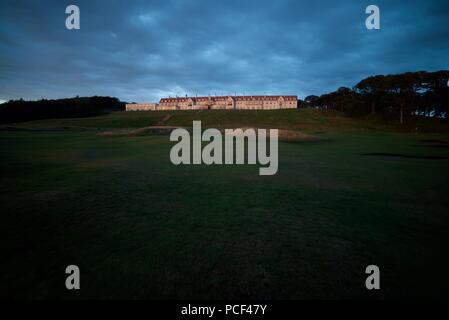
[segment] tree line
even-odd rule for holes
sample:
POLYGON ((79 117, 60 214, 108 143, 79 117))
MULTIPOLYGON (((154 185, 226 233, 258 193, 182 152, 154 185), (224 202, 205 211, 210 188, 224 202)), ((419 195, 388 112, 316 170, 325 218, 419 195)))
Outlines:
POLYGON ((79 97, 51 100, 43 99, 36 101, 26 101, 22 99, 9 101, 0 105, 0 123, 6 123, 26 121, 53 118, 62 118, 85 117, 100 115, 110 111, 121 110, 125 110, 125 103, 114 97, 96 96, 91 97, 79 97))
POLYGON ((341 111, 351 116, 362 116, 370 114, 380 114, 385 117, 397 119, 402 125, 411 117, 423 116, 430 117, 436 117, 444 120, 448 119, 449 99, 449 71, 444 71, 430 72, 423 71, 389 75, 381 75, 371 76, 362 80, 352 88, 341 87, 336 91, 319 96, 313 95, 307 96, 304 101, 299 101, 299 107, 307 107, 329 109, 341 111))
MULTIPOLYGON (((443 70, 435 72, 429 72, 423 71, 389 75, 381 75, 371 76, 362 80, 352 88, 341 87, 336 91, 319 96, 309 95, 303 100, 298 100, 298 107, 329 109, 341 111, 350 116, 364 116, 370 114, 379 114, 387 118, 391 118, 403 125, 409 118, 422 116, 433 117, 446 121, 449 116, 449 89, 448 85, 449 77, 449 70, 443 70)), ((54 118, 86 117, 100 115, 110 111, 125 110, 125 103, 114 97, 92 96, 94 97, 78 97, 65 99, 49 100, 44 99, 36 101, 12 100, 0 105, 0 123, 15 122, 54 118)))

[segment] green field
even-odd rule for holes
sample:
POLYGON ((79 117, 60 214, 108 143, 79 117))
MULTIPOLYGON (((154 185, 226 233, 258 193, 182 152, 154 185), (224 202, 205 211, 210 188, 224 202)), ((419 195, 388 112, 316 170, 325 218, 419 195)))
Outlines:
POLYGON ((139 136, 105 137, 97 135, 98 131, 122 128, 135 128, 157 124, 168 113, 156 112, 115 113, 95 118, 38 121, 4 126, 0 134, 0 184, 2 251, 0 292, 2 296, 33 298, 256 298, 262 299, 448 297, 447 284, 449 229, 449 134, 415 132, 384 124, 375 119, 351 119, 336 113, 308 110, 280 111, 214 111, 173 113, 163 124, 189 126, 193 119, 202 120, 204 126, 229 127, 250 126, 296 129, 325 138, 321 142, 279 143, 279 170, 275 176, 258 176, 258 165, 212 166, 173 166, 169 158, 170 144, 168 136, 139 136), (81 268, 81 291, 65 290, 65 267, 72 263, 81 268), (381 291, 365 290, 365 267, 371 264, 379 265, 381 272, 381 291))

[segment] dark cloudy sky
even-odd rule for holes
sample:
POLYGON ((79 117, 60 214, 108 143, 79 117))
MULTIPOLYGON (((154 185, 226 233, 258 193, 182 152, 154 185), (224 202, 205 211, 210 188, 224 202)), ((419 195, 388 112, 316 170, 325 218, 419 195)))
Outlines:
POLYGON ((77 95, 112 95, 126 101, 157 101, 161 96, 223 94, 296 94, 303 98, 307 95, 324 93, 342 86, 352 86, 368 75, 409 71, 449 69, 449 1, 335 1, 229 0, 97 1, 91 0, 51 1, 0 0, 0 100, 20 98, 31 99, 69 97, 77 95), (65 7, 70 4, 79 5, 81 12, 81 30, 71 32, 65 28, 65 7), (370 4, 377 4, 381 11, 381 30, 366 30, 365 25, 365 7, 370 4))

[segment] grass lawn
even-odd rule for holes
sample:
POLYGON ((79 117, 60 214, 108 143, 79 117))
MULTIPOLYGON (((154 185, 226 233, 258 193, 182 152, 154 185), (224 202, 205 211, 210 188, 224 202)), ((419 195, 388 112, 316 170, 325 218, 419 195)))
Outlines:
MULTIPOLYGON (((318 133, 328 140, 320 142, 279 144, 279 172, 274 176, 258 176, 258 165, 221 166, 173 166, 169 159, 170 142, 168 136, 102 137, 91 131, 54 131, 18 132, 0 131, 0 224, 2 257, 0 279, 1 296, 36 298, 241 298, 288 299, 313 298, 371 298, 448 296, 447 283, 449 231, 449 159, 425 159, 430 156, 449 157, 449 145, 422 140, 449 140, 449 134, 412 133, 371 130, 377 125, 367 121, 348 119, 336 114, 311 113, 300 118, 288 112, 249 112, 243 113, 214 111, 199 113, 178 113, 166 122, 170 125, 188 125, 192 118, 202 120, 205 126, 233 127, 250 123, 256 126, 287 127, 318 133), (381 290, 374 292, 365 290, 365 267, 371 264, 379 265, 381 272, 381 290), (81 272, 81 290, 74 292, 65 289, 65 267, 71 264, 79 265, 81 272), (366 153, 391 153, 413 157, 370 156, 366 153)), ((157 124, 162 113, 138 112, 83 119, 47 120, 16 125, 33 129, 67 126, 88 127, 98 129, 138 127, 157 124)))

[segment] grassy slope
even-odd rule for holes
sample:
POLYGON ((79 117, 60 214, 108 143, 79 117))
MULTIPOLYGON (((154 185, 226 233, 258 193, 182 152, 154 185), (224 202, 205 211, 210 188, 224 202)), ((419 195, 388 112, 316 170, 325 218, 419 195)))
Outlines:
POLYGON ((193 120, 201 120, 204 127, 211 127, 230 128, 244 126, 251 126, 288 129, 295 129, 308 132, 362 130, 415 131, 416 126, 422 131, 446 130, 449 128, 439 125, 432 120, 422 121, 418 123, 412 122, 405 126, 399 126, 394 122, 386 124, 384 120, 376 117, 358 118, 349 118, 338 112, 327 110, 296 109, 294 110, 254 111, 213 110, 193 111, 138 112, 115 112, 104 116, 85 118, 40 120, 9 125, 24 128, 52 128, 75 127, 108 129, 121 128, 136 128, 155 125, 167 115, 173 116, 164 124, 168 125, 191 126, 193 120))
MULTIPOLYGON (((95 136, 92 132, 71 133, 57 132, 0 132, 0 184, 2 252, 1 294, 25 297, 80 297, 213 298, 231 297, 278 298, 410 296, 446 294, 444 273, 449 267, 446 251, 449 201, 446 195, 449 185, 449 160, 428 160, 361 156, 369 152, 386 152, 419 155, 449 155, 448 148, 423 147, 422 139, 449 139, 449 135, 369 132, 336 132, 339 127, 332 122, 333 131, 324 134, 330 140, 322 143, 280 143, 280 162, 278 175, 270 177, 258 176, 257 166, 174 166, 170 164, 168 137, 131 137, 109 138, 95 136), (364 290, 364 268, 369 264, 379 264, 382 274, 382 291, 375 293, 364 290), (75 293, 64 290, 64 267, 75 263, 81 267, 82 291, 75 293)), ((149 113, 119 114, 107 117, 61 120, 57 123, 101 128, 143 126, 153 117, 156 123, 160 118, 149 113)), ((292 123, 288 115, 273 113, 285 124, 306 128, 306 122, 292 123)), ((318 119, 318 128, 310 126, 311 132, 332 129, 326 122, 341 120, 318 119)), ((186 113, 170 119, 173 124, 185 125, 190 120, 186 113)), ((55 126, 55 120, 25 125, 30 126, 55 126)), ((219 124, 228 125, 229 117, 225 116, 219 124)), ((219 121, 221 113, 210 113, 219 121)))

